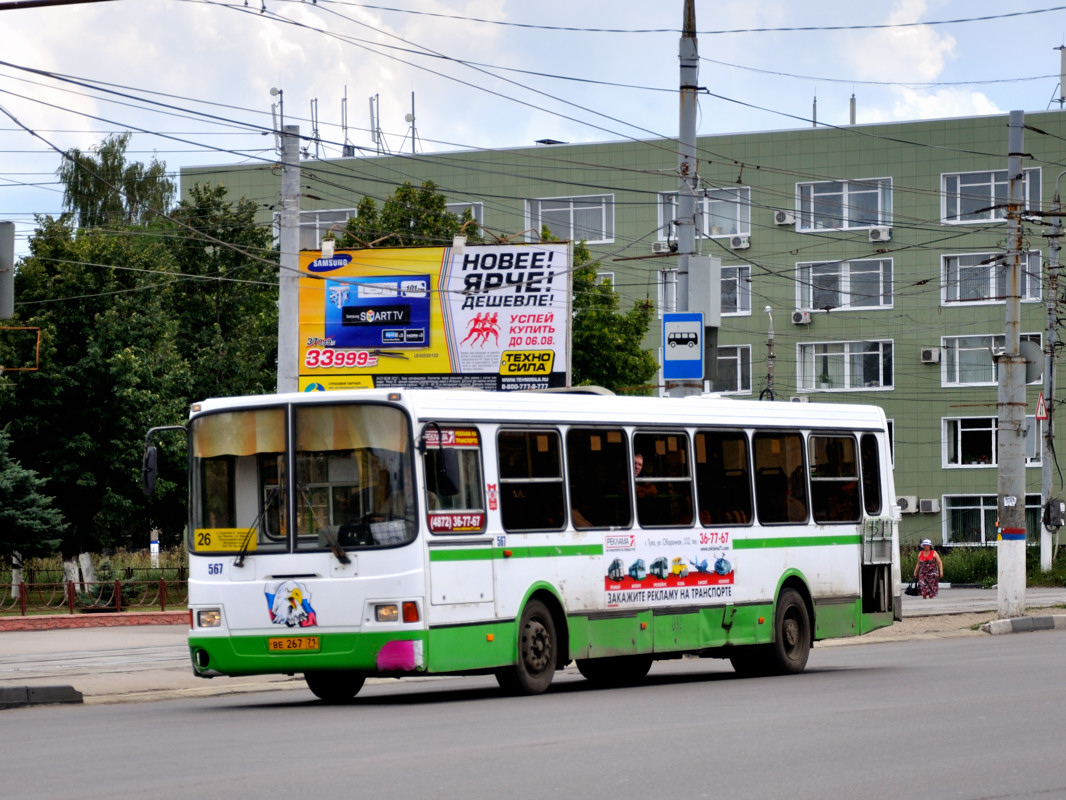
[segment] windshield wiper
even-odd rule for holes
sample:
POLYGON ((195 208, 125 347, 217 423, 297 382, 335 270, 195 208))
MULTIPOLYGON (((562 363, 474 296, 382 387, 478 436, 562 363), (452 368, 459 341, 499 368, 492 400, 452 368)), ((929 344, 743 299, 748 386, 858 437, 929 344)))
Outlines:
MULTIPOLYGON (((305 487, 300 486, 298 490, 306 499, 308 509, 311 515, 313 525, 317 525, 330 547, 332 553, 341 564, 347 565, 351 562, 335 535, 333 534, 328 525, 321 525, 314 507, 310 499, 310 494, 305 487)), ((312 533, 316 532, 312 529, 312 533)))
POLYGON ((272 503, 276 500, 280 493, 280 486, 272 487, 257 516, 243 538, 240 550, 233 563, 234 567, 243 567, 245 559, 253 537, 256 535, 259 523, 269 509, 272 503))

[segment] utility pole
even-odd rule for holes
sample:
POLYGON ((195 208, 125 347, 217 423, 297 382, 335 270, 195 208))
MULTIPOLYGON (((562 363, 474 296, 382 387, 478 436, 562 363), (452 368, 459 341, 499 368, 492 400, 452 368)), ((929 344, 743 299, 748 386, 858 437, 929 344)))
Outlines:
POLYGON ((998 611, 1000 618, 1022 616, 1025 610, 1025 559, 1026 537, 1025 502, 1025 419, 1026 403, 1025 388, 1026 360, 1020 351, 1020 294, 1023 250, 1021 223, 1023 200, 1023 154, 1024 112, 1011 110, 1009 118, 1008 161, 1009 196, 1007 213, 1008 234, 1005 351, 998 359, 999 379, 997 404, 998 418, 998 509, 1000 529, 998 545, 998 611))
MULTIPOLYGON (((1048 287, 1046 299, 1047 325, 1044 344, 1044 379, 1043 396, 1047 416, 1044 426, 1044 438, 1042 456, 1042 497, 1045 509, 1052 498, 1053 489, 1054 417, 1054 393, 1056 378, 1055 349, 1057 345, 1057 330, 1058 278, 1061 229, 1059 181, 1066 171, 1060 173, 1056 181, 1051 212, 1051 232, 1045 237, 1049 240, 1048 287)), ((1053 558, 1053 537, 1057 529, 1044 523, 1041 530, 1040 555, 1041 571, 1051 571, 1053 558)))
POLYGON ((279 243, 280 247, 279 281, 277 393, 298 391, 299 359, 298 325, 300 168, 299 159, 299 125, 282 125, 282 175, 279 243))
MULTIPOLYGON (((680 73, 680 118, 678 176, 679 180, 677 213, 675 222, 678 245, 677 311, 680 317, 688 317, 687 323, 699 324, 697 314, 702 314, 702 364, 684 379, 667 379, 667 390, 670 397, 701 393, 705 380, 715 380, 717 369, 717 333, 721 316, 721 264, 719 260, 696 255, 699 181, 696 145, 696 122, 699 64, 694 0, 685 0, 684 9, 683 32, 679 47, 680 73)), ((667 369, 664 349, 664 377, 667 369)), ((669 324, 664 316, 664 327, 669 324)))
POLYGON ((775 388, 775 337, 773 323, 772 310, 772 306, 766 306, 764 310, 769 315, 769 323, 767 343, 767 366, 766 385, 764 390, 760 394, 760 400, 766 400, 773 401, 775 398, 774 394, 775 388))

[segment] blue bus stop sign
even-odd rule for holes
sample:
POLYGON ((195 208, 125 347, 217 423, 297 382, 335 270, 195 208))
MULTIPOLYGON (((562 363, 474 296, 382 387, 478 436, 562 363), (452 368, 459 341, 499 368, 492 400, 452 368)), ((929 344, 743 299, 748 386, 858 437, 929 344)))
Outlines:
POLYGON ((668 312, 663 315, 663 380, 702 380, 704 376, 704 335, 703 314, 696 312, 668 312))

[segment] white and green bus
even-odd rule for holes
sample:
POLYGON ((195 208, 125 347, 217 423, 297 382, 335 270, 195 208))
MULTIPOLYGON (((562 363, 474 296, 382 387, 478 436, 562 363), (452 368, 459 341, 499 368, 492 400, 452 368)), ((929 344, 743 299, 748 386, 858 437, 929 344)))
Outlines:
MULTIPOLYGON (((900 585, 896 510, 885 416, 874 406, 755 402, 714 397, 635 398, 589 393, 377 389, 216 399, 194 405, 189 423, 189 643, 194 672, 203 677, 302 672, 312 693, 330 702, 351 699, 368 677, 493 673, 505 689, 528 694, 546 691, 555 673, 573 660, 585 678, 610 685, 641 680, 655 660, 691 655, 728 659, 740 674, 802 672, 814 640, 863 634, 900 618, 900 585)), ((154 452, 145 456, 154 483, 154 452)))

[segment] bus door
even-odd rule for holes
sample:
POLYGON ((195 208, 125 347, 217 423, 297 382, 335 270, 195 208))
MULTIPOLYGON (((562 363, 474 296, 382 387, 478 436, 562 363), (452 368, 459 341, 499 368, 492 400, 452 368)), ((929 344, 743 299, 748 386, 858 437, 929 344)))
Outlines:
POLYGON ((422 430, 423 489, 427 523, 431 623, 468 621, 492 616, 494 596, 493 581, 493 541, 488 532, 482 464, 480 431, 473 427, 453 427, 430 423, 422 430))

